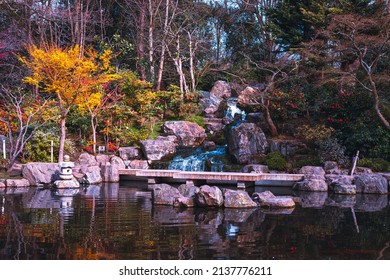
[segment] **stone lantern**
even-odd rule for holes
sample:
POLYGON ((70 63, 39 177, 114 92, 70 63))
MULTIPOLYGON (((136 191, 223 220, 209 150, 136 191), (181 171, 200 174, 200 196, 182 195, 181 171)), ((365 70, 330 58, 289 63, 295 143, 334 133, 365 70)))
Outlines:
POLYGON ((59 163, 60 170, 60 174, 59 177, 63 180, 69 180, 73 179, 73 176, 72 169, 74 166, 74 162, 70 162, 70 157, 67 155, 64 156, 64 161, 59 163))
POLYGON ((74 178, 72 169, 74 166, 74 162, 70 162, 70 157, 67 155, 64 156, 64 160, 63 162, 59 162, 60 172, 59 176, 60 178, 61 179, 54 182, 55 186, 59 189, 76 188, 80 186, 79 182, 74 178))

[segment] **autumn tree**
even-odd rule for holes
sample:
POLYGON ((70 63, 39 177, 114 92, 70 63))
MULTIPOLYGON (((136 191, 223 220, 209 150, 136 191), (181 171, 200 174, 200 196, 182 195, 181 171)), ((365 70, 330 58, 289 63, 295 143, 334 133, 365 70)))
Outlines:
POLYGON ((20 154, 21 154, 26 144, 34 134, 37 129, 46 123, 51 118, 50 111, 46 109, 51 102, 39 95, 31 94, 20 88, 10 90, 1 85, 0 92, 0 131, 9 137, 9 157, 8 168, 12 167, 20 154))
POLYGON ((94 89, 96 90, 89 95, 82 95, 85 99, 84 102, 79 102, 78 107, 81 112, 87 112, 89 113, 92 131, 93 153, 96 154, 97 138, 97 134, 98 118, 104 110, 108 110, 117 102, 123 98, 123 95, 118 93, 118 85, 111 89, 109 83, 104 85, 100 85, 94 89))
POLYGON ((46 48, 40 48, 34 45, 27 47, 29 58, 19 58, 30 71, 30 75, 25 77, 25 82, 34 86, 54 96, 57 100, 60 113, 60 132, 59 161, 63 160, 64 147, 66 136, 66 122, 70 109, 75 105, 83 103, 96 91, 98 87, 116 78, 116 75, 111 74, 112 70, 110 66, 111 54, 110 50, 105 51, 101 56, 92 49, 87 49, 82 54, 79 46, 68 48, 60 48, 53 46, 46 48))

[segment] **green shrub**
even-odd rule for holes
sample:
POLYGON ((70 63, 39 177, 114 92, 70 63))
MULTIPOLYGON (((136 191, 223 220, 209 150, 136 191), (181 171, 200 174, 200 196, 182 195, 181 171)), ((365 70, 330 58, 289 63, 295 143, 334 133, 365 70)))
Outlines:
POLYGON ((313 144, 319 144, 326 139, 330 138, 334 132, 334 129, 330 127, 326 127, 325 125, 317 125, 313 127, 312 127, 308 125, 304 125, 296 129, 297 130, 296 137, 301 138, 306 141, 313 144))
POLYGON ((294 167, 296 168, 300 168, 304 166, 320 166, 321 164, 321 162, 319 158, 317 157, 309 157, 304 159, 298 160, 294 163, 294 167))
MULTIPOLYGON (((58 161, 59 141, 59 134, 58 129, 54 128, 43 130, 37 130, 31 139, 26 143, 23 155, 23 162, 50 162, 51 156, 51 141, 53 141, 54 151, 54 162, 58 161)), ((76 151, 75 146, 72 140, 66 139, 65 143, 65 147, 64 154, 73 155, 76 151)))
POLYGON ((345 150, 346 148, 340 144, 338 140, 335 138, 330 138, 324 140, 320 142, 319 147, 319 156, 321 163, 325 163, 327 161, 335 161, 339 164, 343 166, 348 166, 349 164, 349 160, 347 156, 345 154, 345 150))
POLYGON ((390 162, 380 158, 363 158, 358 161, 357 165, 363 167, 367 167, 371 169, 376 172, 385 171, 389 171, 390 169, 390 162))
POLYGON ((205 127, 205 122, 203 116, 195 115, 193 116, 192 116, 185 118, 185 121, 188 121, 196 123, 200 126, 203 127, 205 127))
POLYGON ((265 164, 272 170, 277 170, 282 171, 287 169, 287 162, 285 158, 283 157, 281 153, 276 151, 277 152, 272 152, 268 154, 264 157, 263 162, 265 164))

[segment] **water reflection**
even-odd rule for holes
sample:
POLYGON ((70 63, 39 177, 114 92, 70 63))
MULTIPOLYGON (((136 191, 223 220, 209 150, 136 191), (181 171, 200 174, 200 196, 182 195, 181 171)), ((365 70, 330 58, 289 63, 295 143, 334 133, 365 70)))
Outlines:
POLYGON ((0 196, 0 259, 378 259, 390 259, 390 217, 387 195, 329 195, 325 193, 295 193, 297 204, 296 208, 285 210, 255 209, 201 209, 197 208, 181 209, 165 206, 152 206, 150 192, 146 186, 136 184, 131 186, 125 186, 117 184, 97 185, 71 191, 61 192, 50 189, 38 189, 30 188, 22 192, 6 190, 0 196))

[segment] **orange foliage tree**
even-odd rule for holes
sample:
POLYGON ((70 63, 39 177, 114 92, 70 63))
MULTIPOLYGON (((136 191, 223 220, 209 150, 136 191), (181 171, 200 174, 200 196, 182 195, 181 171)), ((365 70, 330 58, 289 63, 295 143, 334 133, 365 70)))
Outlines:
POLYGON ((29 56, 28 58, 21 57, 20 61, 30 69, 30 75, 25 77, 24 81, 56 97, 60 113, 60 134, 59 153, 58 160, 63 162, 65 140, 66 138, 66 120, 72 106, 83 104, 91 97, 98 92, 102 85, 117 78, 110 66, 112 54, 111 50, 106 50, 103 54, 99 54, 92 49, 82 51, 78 45, 68 48, 61 48, 54 46, 43 48, 32 45, 27 48, 29 56))

